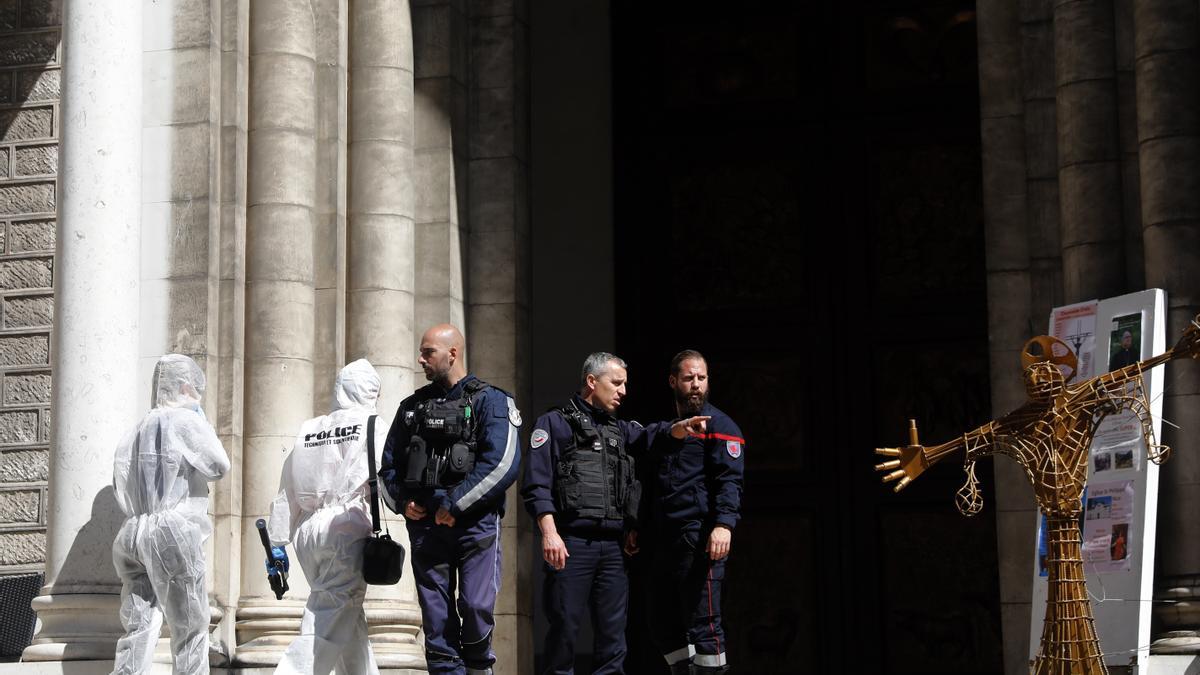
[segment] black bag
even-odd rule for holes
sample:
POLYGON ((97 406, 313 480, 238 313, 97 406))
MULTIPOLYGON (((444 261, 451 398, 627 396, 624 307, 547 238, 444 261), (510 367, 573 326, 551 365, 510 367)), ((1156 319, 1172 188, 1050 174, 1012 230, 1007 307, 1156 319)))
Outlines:
POLYGON ((388 533, 380 534, 380 524, 378 484, 374 453, 375 427, 376 415, 371 415, 368 420, 367 429, 367 445, 369 472, 370 502, 373 536, 366 539, 363 554, 363 577, 368 584, 379 585, 394 585, 401 579, 406 552, 400 543, 393 541, 388 533))

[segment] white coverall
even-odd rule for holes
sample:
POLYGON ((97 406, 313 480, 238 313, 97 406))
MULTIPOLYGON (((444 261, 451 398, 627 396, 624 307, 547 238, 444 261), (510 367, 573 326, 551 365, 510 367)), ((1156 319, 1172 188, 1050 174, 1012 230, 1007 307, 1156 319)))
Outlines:
MULTIPOLYGON (((381 379, 369 362, 361 358, 345 366, 338 375, 335 386, 336 409, 328 415, 310 419, 303 424, 282 470, 280 492, 272 504, 268 532, 274 547, 290 542, 311 588, 302 618, 300 634, 289 646, 275 674, 363 675, 379 673, 369 641, 363 604, 367 587, 362 575, 362 558, 365 539, 371 535, 366 434, 368 417, 375 414, 381 379)), ((389 425, 377 419, 375 448, 377 467, 389 425)))
POLYGON ((230 469, 230 460, 199 405, 205 388, 204 373, 190 357, 171 353, 160 358, 154 373, 154 407, 123 439, 115 453, 113 480, 115 498, 127 518, 113 542, 113 563, 123 583, 120 616, 126 632, 116 645, 114 675, 149 673, 164 614, 170 630, 175 673, 194 675, 209 673, 209 605, 207 600, 203 543, 213 529, 208 515, 208 482, 217 480, 230 469))

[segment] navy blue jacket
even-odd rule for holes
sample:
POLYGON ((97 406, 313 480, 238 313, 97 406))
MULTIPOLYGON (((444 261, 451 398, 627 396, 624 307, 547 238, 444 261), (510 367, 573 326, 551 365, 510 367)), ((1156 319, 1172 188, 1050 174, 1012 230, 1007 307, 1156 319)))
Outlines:
POLYGON ((378 474, 380 480, 403 513, 403 505, 411 498, 426 509, 431 519, 439 507, 445 507, 457 520, 464 516, 477 517, 493 512, 504 514, 504 491, 517 479, 520 463, 518 433, 521 420, 513 399, 503 390, 490 386, 477 395, 476 416, 482 422, 476 426, 477 447, 474 468, 458 485, 449 490, 426 488, 411 490, 404 486, 407 451, 412 432, 408 425, 408 416, 421 401, 436 398, 454 399, 460 397, 467 382, 476 379, 474 375, 467 375, 447 392, 434 383, 422 387, 401 402, 388 433, 378 474))
MULTIPOLYGON (((527 449, 522 494, 527 511, 535 520, 544 513, 559 513, 553 494, 554 468, 560 460, 560 450, 571 443, 573 432, 570 422, 558 410, 550 410, 538 418, 527 449)), ((645 455, 651 443, 660 436, 669 437, 670 423, 657 423, 644 427, 637 422, 617 419, 617 423, 623 435, 626 453, 636 459, 645 455)), ((556 514, 555 524, 560 533, 592 533, 597 532, 620 533, 626 528, 622 520, 602 520, 583 518, 560 519, 556 514)), ((613 418, 605 412, 586 403, 578 394, 572 399, 581 410, 590 415, 597 426, 606 424, 613 418)))
POLYGON ((705 435, 689 435, 682 443, 670 438, 656 441, 651 449, 655 464, 652 509, 655 526, 672 530, 706 529, 718 524, 733 529, 739 520, 744 466, 745 442, 742 432, 729 416, 707 402, 698 415, 710 416, 705 435))

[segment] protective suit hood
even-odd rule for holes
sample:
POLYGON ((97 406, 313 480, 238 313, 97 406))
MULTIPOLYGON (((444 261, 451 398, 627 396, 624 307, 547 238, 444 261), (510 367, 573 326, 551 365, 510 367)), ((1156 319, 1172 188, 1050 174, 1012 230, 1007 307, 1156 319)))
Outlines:
POLYGON ((371 364, 365 359, 359 359, 344 366, 337 376, 334 388, 335 399, 339 409, 362 409, 374 414, 379 395, 381 382, 378 374, 371 364))
POLYGON ((152 390, 153 394, 152 408, 198 408, 206 386, 206 379, 203 372, 194 360, 184 355, 171 353, 161 357, 155 367, 152 390))

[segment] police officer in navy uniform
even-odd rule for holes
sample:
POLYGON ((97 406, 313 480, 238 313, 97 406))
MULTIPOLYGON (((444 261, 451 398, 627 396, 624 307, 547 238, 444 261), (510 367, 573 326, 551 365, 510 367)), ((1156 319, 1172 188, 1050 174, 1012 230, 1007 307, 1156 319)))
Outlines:
POLYGON ((490 674, 495 658, 492 648, 495 600, 499 589, 501 563, 500 522, 504 509, 504 493, 517 477, 520 462, 518 436, 521 419, 511 395, 465 372, 463 335, 454 327, 444 323, 429 329, 421 339, 419 361, 430 383, 402 401, 387 436, 379 476, 404 515, 410 539, 412 568, 422 614, 427 666, 430 673, 490 674))
POLYGON ((721 615, 721 589, 733 531, 739 519, 745 448, 743 433, 730 417, 708 402, 709 385, 706 360, 698 351, 686 350, 672 358, 669 381, 678 415, 702 415, 709 418, 707 431, 691 434, 682 444, 668 439, 656 440, 652 448, 654 479, 651 500, 653 524, 653 593, 650 600, 652 635, 674 674, 725 673, 728 669, 721 615))
POLYGON ((530 439, 522 493, 526 507, 541 531, 545 569, 544 605, 550 628, 546 638, 544 674, 573 674, 576 638, 585 609, 591 605, 594 634, 594 673, 622 673, 626 653, 625 630, 629 590, 623 551, 631 555, 637 551, 637 534, 633 528, 639 507, 640 484, 635 477, 634 456, 644 454, 654 437, 671 434, 684 439, 690 428, 703 433, 705 420, 699 417, 674 423, 662 422, 647 427, 615 417, 626 391, 626 363, 610 353, 596 352, 587 357, 582 368, 580 393, 538 418, 530 439))

